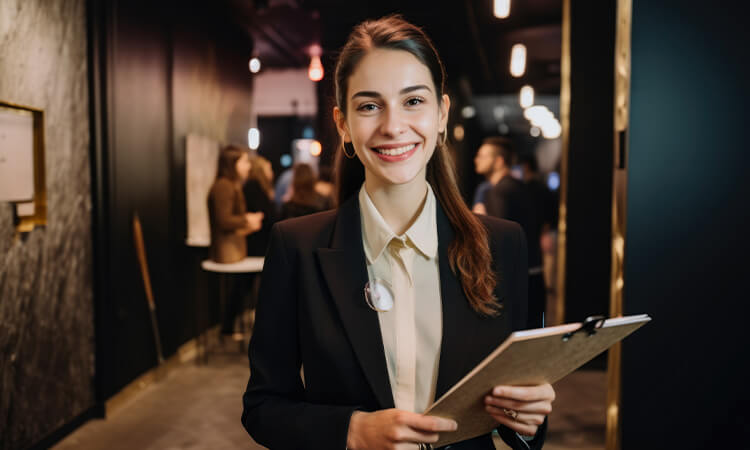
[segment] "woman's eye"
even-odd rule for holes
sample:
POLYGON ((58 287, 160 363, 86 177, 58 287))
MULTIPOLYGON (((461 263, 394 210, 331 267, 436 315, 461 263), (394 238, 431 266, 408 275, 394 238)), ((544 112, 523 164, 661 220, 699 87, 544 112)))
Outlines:
POLYGON ((409 106, 417 106, 424 102, 424 99, 418 97, 414 97, 407 100, 406 103, 409 106))
POLYGON ((377 109, 377 105, 376 105, 372 103, 365 103, 367 104, 360 105, 357 109, 360 111, 368 112, 373 111, 377 109))

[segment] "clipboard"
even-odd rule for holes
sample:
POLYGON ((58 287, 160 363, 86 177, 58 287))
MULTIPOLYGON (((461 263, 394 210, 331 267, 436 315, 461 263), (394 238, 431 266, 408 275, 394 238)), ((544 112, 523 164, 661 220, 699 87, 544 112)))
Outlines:
POLYGON ((468 439, 491 432, 498 425, 484 409, 484 398, 496 385, 536 385, 546 383, 552 384, 586 363, 651 320, 646 314, 607 319, 597 316, 588 318, 582 323, 574 323, 551 327, 513 332, 504 342, 426 410, 424 414, 453 419, 458 423, 457 431, 441 433, 439 441, 432 446, 436 448, 468 439))

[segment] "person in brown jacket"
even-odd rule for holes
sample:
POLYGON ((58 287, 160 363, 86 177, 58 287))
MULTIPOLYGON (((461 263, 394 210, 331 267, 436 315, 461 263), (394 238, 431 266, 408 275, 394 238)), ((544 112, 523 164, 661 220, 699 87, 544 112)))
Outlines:
MULTIPOLYGON (((208 204, 211 235, 210 258, 217 263, 231 263, 239 261, 247 257, 246 236, 261 229, 263 218, 263 212, 247 213, 242 184, 248 176, 251 165, 248 153, 238 146, 229 145, 221 150, 219 157, 217 176, 208 196, 208 204)), ((247 284, 243 275, 239 274, 230 278, 229 295, 222 328, 222 334, 232 334, 236 314, 242 302, 244 292, 247 284)))

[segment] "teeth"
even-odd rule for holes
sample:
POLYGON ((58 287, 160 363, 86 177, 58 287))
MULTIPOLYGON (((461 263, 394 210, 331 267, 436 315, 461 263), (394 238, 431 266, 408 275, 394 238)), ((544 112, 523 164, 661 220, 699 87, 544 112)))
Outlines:
POLYGON ((391 149, 384 149, 374 148, 378 153, 389 156, 397 156, 405 153, 413 149, 416 144, 410 144, 405 146, 391 149))

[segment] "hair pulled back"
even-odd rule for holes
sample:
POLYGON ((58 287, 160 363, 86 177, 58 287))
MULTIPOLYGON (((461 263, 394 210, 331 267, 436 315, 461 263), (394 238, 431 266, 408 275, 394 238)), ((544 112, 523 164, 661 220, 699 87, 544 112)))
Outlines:
MULTIPOLYGON (((438 136, 436 149, 426 167, 426 177, 445 212, 455 232, 455 238, 449 248, 449 263, 452 271, 458 276, 464 291, 473 309, 482 315, 497 315, 501 307, 493 292, 497 281, 491 266, 491 256, 486 230, 480 221, 466 206, 457 186, 454 165, 444 140, 438 136)), ((409 52, 429 69, 439 103, 445 91, 445 70, 435 48, 430 40, 420 28, 404 20, 399 16, 393 15, 376 20, 366 21, 355 27, 339 56, 335 71, 335 87, 337 107, 346 115, 346 103, 349 79, 361 60, 370 50, 377 49, 400 50, 409 52)), ((349 159, 344 156, 343 141, 337 148, 334 173, 336 186, 335 197, 339 204, 357 193, 364 181, 365 175, 364 167, 358 158, 349 159)))

